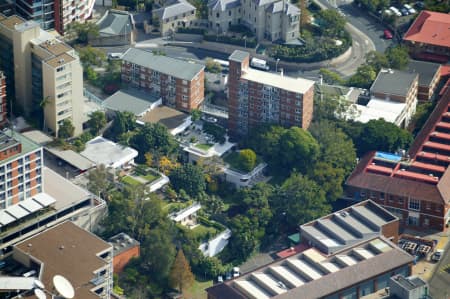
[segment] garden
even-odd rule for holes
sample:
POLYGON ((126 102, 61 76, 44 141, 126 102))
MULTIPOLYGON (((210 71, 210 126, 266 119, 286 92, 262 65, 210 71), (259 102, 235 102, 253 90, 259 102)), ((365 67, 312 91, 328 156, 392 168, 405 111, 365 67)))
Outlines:
POLYGON ((127 174, 121 177, 120 182, 127 185, 131 187, 136 187, 142 185, 146 185, 151 183, 154 181, 159 178, 159 174, 143 165, 139 165, 129 174, 127 174))

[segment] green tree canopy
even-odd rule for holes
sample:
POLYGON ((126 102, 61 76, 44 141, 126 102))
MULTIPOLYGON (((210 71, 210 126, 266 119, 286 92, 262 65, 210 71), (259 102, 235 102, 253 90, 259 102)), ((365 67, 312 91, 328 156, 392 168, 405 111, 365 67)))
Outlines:
POLYGON ((106 56, 105 52, 101 50, 88 45, 88 46, 81 47, 77 47, 76 49, 79 55, 81 63, 82 63, 84 67, 91 66, 102 66, 106 61, 106 56))
POLYGON ((88 41, 89 37, 97 37, 99 34, 99 29, 98 25, 92 22, 81 23, 79 22, 74 22, 70 24, 69 24, 68 28, 67 33, 70 36, 75 36, 78 43, 86 44, 88 41))
POLYGON ((211 58, 207 58, 206 60, 205 69, 207 72, 216 73, 220 73, 222 70, 221 65, 217 62, 215 61, 211 58))
POLYGON ((171 183, 176 191, 179 192, 182 188, 190 197, 195 197, 201 193, 205 191, 206 187, 205 177, 200 168, 199 167, 189 163, 188 163, 176 168, 171 172, 169 176, 171 183))
POLYGON ((130 131, 133 131, 136 127, 136 118, 134 114, 130 112, 126 111, 122 112, 118 111, 115 114, 113 122, 111 126, 108 131, 104 133, 108 138, 112 140, 117 141, 119 140, 121 135, 130 131))
POLYGON ((177 255, 173 264, 170 272, 169 281, 171 286, 178 289, 181 293, 186 287, 191 286, 194 281, 194 277, 191 271, 190 266, 184 255, 182 249, 179 249, 177 255))
POLYGON ((107 170, 104 164, 100 164, 94 169, 89 171, 88 176, 88 182, 87 187, 89 191, 96 195, 105 195, 106 191, 109 187, 110 183, 108 179, 108 175, 107 170))
POLYGON ((405 46, 393 46, 395 47, 391 47, 386 50, 386 56, 388 61, 391 68, 401 70, 406 68, 410 60, 407 47, 405 46))
POLYGON ((378 73, 382 68, 386 68, 389 67, 390 63, 386 55, 377 51, 370 51, 370 52, 366 54, 366 63, 372 66, 375 72, 378 73))
POLYGON ((343 193, 343 187, 342 187, 345 177, 345 173, 344 169, 340 168, 336 168, 328 163, 320 161, 314 166, 309 177, 312 180, 319 186, 320 186, 325 193, 327 202, 331 203, 338 199, 343 193))
POLYGON ((317 17, 320 21, 321 25, 321 28, 325 35, 334 37, 340 35, 341 31, 343 31, 346 23, 346 19, 339 14, 336 10, 328 9, 324 10, 322 10, 318 13, 317 17))
POLYGON ((73 137, 75 129, 70 119, 64 119, 62 123, 59 125, 58 136, 60 138, 65 139, 73 137))
POLYGON ((245 171, 249 172, 254 169, 254 168, 256 165, 257 157, 254 151, 250 149, 244 149, 239 151, 239 162, 242 166, 242 167, 245 171))
POLYGON ((335 72, 325 68, 321 68, 319 72, 319 73, 322 77, 322 79, 325 83, 330 84, 336 84, 341 85, 345 83, 345 81, 339 74, 335 72))
POLYGON ((377 73, 374 67, 365 63, 357 68, 357 70, 355 74, 351 76, 348 80, 347 85, 356 87, 365 88, 369 88, 375 79, 377 75, 377 73))
POLYGON ((105 127, 107 122, 106 117, 104 112, 100 111, 94 111, 96 112, 92 112, 89 116, 88 125, 90 129, 92 135, 97 136, 101 130, 105 127))

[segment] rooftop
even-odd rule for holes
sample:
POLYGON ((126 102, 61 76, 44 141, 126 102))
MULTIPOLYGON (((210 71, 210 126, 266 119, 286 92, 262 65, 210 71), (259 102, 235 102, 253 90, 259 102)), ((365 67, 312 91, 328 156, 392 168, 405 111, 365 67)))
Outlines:
POLYGON ((133 148, 120 145, 100 136, 98 136, 91 140, 86 143, 85 150, 81 152, 81 155, 94 162, 98 165, 102 164, 109 167, 117 168, 129 162, 135 158, 139 153, 133 148))
POLYGON ((15 245, 15 250, 19 250, 36 259, 42 263, 41 268, 41 280, 48 290, 54 290, 53 279, 54 275, 64 275, 71 283, 75 291, 75 298, 99 298, 89 291, 95 286, 90 282, 94 277, 94 272, 106 266, 107 262, 100 258, 98 255, 108 250, 110 250, 111 246, 96 236, 80 228, 71 222, 64 222, 15 245))
POLYGON ((155 102, 156 102, 160 99, 152 95, 152 94, 138 90, 132 89, 125 90, 120 90, 113 94, 103 101, 102 105, 106 108, 110 110, 123 112, 127 111, 139 116, 150 110, 155 102))
POLYGON ((113 256, 116 256, 130 249, 140 245, 140 243, 136 240, 132 238, 127 234, 122 232, 110 238, 109 238, 108 242, 113 246, 113 256))
POLYGON ((49 59, 44 62, 54 68, 64 65, 73 61, 77 59, 76 58, 66 53, 64 53, 49 59))
POLYGON ((13 160, 28 153, 38 150, 41 147, 23 135, 17 132, 14 132, 9 129, 0 133, 0 143, 3 141, 4 143, 0 145, 0 151, 2 148, 13 146, 19 143, 21 144, 21 152, 11 156, 1 161, 2 164, 13 160))
POLYGON ((237 7, 241 5, 241 1, 239 0, 210 0, 208 3, 208 7, 211 9, 216 10, 225 11, 232 8, 237 7))
POLYGON ((133 26, 130 14, 127 12, 112 10, 108 10, 106 13, 97 23, 99 27, 99 32, 100 36, 104 36, 119 35, 130 33, 132 30, 133 26))
POLYGON ((235 50, 229 57, 229 60, 238 62, 242 62, 244 60, 249 58, 250 54, 247 52, 239 50, 235 50))
POLYGON ((245 275, 207 289, 208 293, 213 293, 217 299, 228 298, 243 298, 262 299, 275 298, 279 299, 302 298, 306 299, 319 298, 329 295, 375 276, 380 275, 389 271, 413 262, 413 257, 399 248, 383 237, 377 237, 357 244, 330 256, 325 256, 315 249, 311 248, 293 256, 273 262, 245 275), (234 294, 227 298, 226 293, 234 294))
POLYGON ((355 104, 351 106, 352 110, 356 110, 358 112, 353 118, 353 115, 349 115, 349 118, 359 122, 366 123, 371 120, 384 119, 385 121, 393 123, 399 125, 403 119, 405 115, 405 109, 407 108, 407 104, 398 102, 388 101, 374 98, 369 101, 367 105, 361 105, 355 104))
POLYGON ((414 60, 410 60, 407 70, 412 73, 418 73, 419 75, 419 85, 422 86, 429 86, 437 73, 440 77, 440 72, 441 66, 440 64, 431 62, 414 60))
POLYGON ((54 39, 49 39, 44 42, 40 43, 39 46, 45 49, 55 56, 57 56, 72 50, 74 49, 72 48, 66 44, 58 40, 54 39))
POLYGON ((1 24, 11 30, 15 30, 16 26, 22 24, 26 22, 24 19, 16 15, 12 15, 1 20, 0 23, 1 24))
POLYGON ((178 0, 176 2, 164 7, 162 7, 153 11, 153 14, 157 15, 157 16, 162 20, 170 18, 184 14, 190 14, 194 13, 195 15, 196 8, 188 2, 184 0, 178 0))
POLYGON ((417 276, 404 277, 401 275, 397 275, 392 277, 391 276, 391 281, 399 285, 404 289, 410 291, 423 286, 427 285, 427 283, 419 277, 417 276))
POLYGON ((336 85, 322 84, 317 84, 316 82, 315 87, 315 91, 319 94, 338 97, 342 97, 346 100, 352 103, 356 103, 357 102, 359 97, 362 93, 367 92, 367 90, 352 87, 348 87, 336 85))
POLYGON ((173 130, 181 125, 186 122, 186 120, 189 116, 188 114, 166 106, 158 106, 144 114, 139 120, 145 123, 160 123, 167 127, 169 130, 173 130))
POLYGON ((448 168, 450 161, 450 148, 448 144, 450 137, 450 89, 441 98, 437 105, 411 146, 408 155, 380 155, 376 152, 369 153, 363 157, 347 180, 347 185, 360 188, 377 191, 400 196, 412 197, 441 204, 447 202, 450 197, 450 172, 448 168))
POLYGON ((381 234, 382 227, 387 224, 398 220, 399 219, 372 201, 367 200, 344 209, 307 223, 300 226, 301 235, 309 235, 308 239, 313 241, 325 250, 326 255, 353 245, 356 243, 381 234))
POLYGON ((151 52, 139 49, 134 48, 130 48, 123 54, 122 60, 142 66, 171 76, 177 78, 190 81, 194 79, 200 72, 204 70, 204 66, 200 64, 186 61, 165 56, 159 55, 155 55, 151 52))
POLYGON ((81 171, 85 171, 95 166, 95 163, 78 153, 72 150, 62 150, 58 148, 48 147, 46 147, 46 150, 55 156, 66 162, 72 166, 76 168, 81 171))
POLYGON ((412 85, 414 81, 418 75, 404 71, 396 70, 390 70, 382 69, 378 74, 370 89, 371 93, 380 93, 384 94, 393 95, 406 96, 412 85))
POLYGON ((450 15, 448 14, 423 10, 415 20, 406 33, 403 39, 405 40, 445 47, 450 47, 450 15))
POLYGON ((262 84, 271 86, 292 92, 304 94, 308 91, 314 86, 315 82, 311 80, 300 78, 294 78, 281 75, 258 70, 250 68, 245 68, 242 73, 241 78, 262 84))
POLYGON ((21 133, 24 136, 35 143, 39 145, 43 146, 53 141, 53 138, 51 137, 39 130, 33 130, 21 133))

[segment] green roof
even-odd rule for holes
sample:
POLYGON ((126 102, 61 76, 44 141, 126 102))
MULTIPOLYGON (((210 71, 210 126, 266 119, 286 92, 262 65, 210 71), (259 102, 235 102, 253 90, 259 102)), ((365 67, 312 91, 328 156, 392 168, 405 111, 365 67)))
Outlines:
POLYGON ((21 144, 21 152, 5 159, 0 161, 2 164, 6 163, 26 154, 34 151, 40 148, 40 145, 37 144, 33 142, 33 141, 19 133, 11 131, 12 130, 7 130, 1 133, 0 134, 6 135, 15 140, 21 144))
POLYGON ((295 244, 299 244, 301 239, 300 237, 300 233, 296 233, 291 235, 290 236, 289 234, 288 239, 291 241, 295 244))

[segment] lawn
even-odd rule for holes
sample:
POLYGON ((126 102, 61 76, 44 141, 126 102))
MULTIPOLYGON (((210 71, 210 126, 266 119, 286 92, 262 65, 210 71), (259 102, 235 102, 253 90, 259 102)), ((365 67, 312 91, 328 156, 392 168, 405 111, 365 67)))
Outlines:
POLYGON ((184 298, 189 299, 205 299, 207 298, 207 294, 205 290, 207 288, 212 286, 213 285, 213 281, 212 280, 204 281, 195 280, 192 286, 184 291, 184 298))
POLYGON ((213 236, 217 234, 218 233, 217 229, 213 227, 209 227, 202 224, 197 225, 192 231, 193 234, 195 239, 204 239, 208 234, 211 236, 213 236))
POLYGON ((195 144, 194 146, 199 149, 206 151, 210 149, 213 145, 212 144, 198 143, 200 144, 195 144))
POLYGON ((142 183, 136 180, 130 176, 126 176, 124 177, 123 177, 121 181, 124 183, 133 187, 140 186, 141 184, 142 183))
POLYGON ((156 176, 150 173, 145 174, 147 175, 140 175, 140 177, 148 181, 149 183, 157 179, 159 177, 157 176, 156 176))

